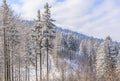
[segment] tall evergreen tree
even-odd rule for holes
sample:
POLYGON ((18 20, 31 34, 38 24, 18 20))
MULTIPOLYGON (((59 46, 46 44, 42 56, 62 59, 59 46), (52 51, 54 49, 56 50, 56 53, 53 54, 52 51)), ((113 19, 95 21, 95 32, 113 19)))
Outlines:
MULTIPOLYGON (((39 60, 40 58, 40 81, 42 81, 42 52, 41 54, 42 45, 41 47, 43 37, 42 28, 43 28, 42 25, 43 27, 41 19, 40 10, 38 10, 38 18, 35 22, 35 28, 33 38, 35 38, 36 43, 36 47, 37 47, 39 48, 37 49, 38 48, 34 49, 36 50, 36 65, 37 63, 37 58, 38 52, 40 56, 39 60)), ((37 70, 37 65, 36 68, 37 70)), ((36 74, 37 75, 37 71, 36 74)), ((37 80, 37 76, 36 77, 37 80)))
POLYGON ((0 21, 1 21, 0 24, 2 28, 0 29, 4 31, 1 31, 1 34, 4 33, 3 36, 4 40, 3 38, 4 42, 3 46, 4 48, 4 57, 5 71, 4 75, 5 77, 5 81, 10 81, 10 80, 14 81, 13 76, 14 76, 13 67, 13 63, 14 63, 13 61, 14 57, 13 57, 15 52, 13 51, 17 51, 19 48, 17 49, 19 41, 19 34, 17 29, 18 27, 19 18, 16 16, 14 14, 12 10, 8 5, 6 1, 7 0, 3 0, 3 3, 1 7, 0 6, 0 11, 1 11, 0 15, 2 15, 0 21))
POLYGON ((116 69, 117 61, 116 60, 118 53, 118 49, 116 49, 116 45, 113 45, 113 43, 110 37, 107 37, 104 42, 105 43, 101 44, 100 48, 98 49, 96 61, 96 65, 97 77, 98 81, 105 81, 103 80, 112 81, 116 81, 116 77, 115 79, 116 75, 115 77, 116 69))
POLYGON ((10 71, 11 73, 10 68, 10 54, 8 50, 9 50, 9 45, 8 41, 9 43, 8 39, 8 35, 7 37, 8 33, 7 35, 8 28, 10 25, 10 21, 8 21, 12 18, 10 18, 12 14, 11 13, 10 9, 9 9, 7 4, 6 1, 7 0, 3 0, 2 10, 3 14, 2 12, 3 18, 2 23, 3 21, 2 26, 3 24, 4 39, 4 63, 5 67, 3 68, 5 69, 4 72, 5 70, 4 75, 4 80, 7 81, 11 81, 11 77, 10 74, 11 74, 10 71))
POLYGON ((44 7, 45 11, 43 15, 43 21, 42 19, 43 23, 43 30, 42 28, 43 37, 44 37, 42 42, 42 46, 46 49, 46 52, 47 56, 46 54, 47 59, 46 57, 47 61, 47 81, 49 81, 49 54, 51 53, 51 49, 52 50, 54 45, 53 44, 53 40, 55 37, 55 25, 53 23, 54 20, 51 18, 50 8, 51 8, 48 4, 47 2, 44 7))

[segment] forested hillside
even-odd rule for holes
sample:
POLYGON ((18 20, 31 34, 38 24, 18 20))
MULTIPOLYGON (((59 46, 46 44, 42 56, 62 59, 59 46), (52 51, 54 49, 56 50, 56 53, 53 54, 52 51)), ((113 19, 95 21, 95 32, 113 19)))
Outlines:
POLYGON ((28 20, 22 20, 19 16, 15 15, 13 10, 11 8, 7 3, 6 0, 3 0, 3 2, 0 7, 0 81, 120 81, 120 51, 119 42, 112 41, 112 40, 109 35, 105 40, 87 36, 83 34, 64 29, 62 29, 54 24, 55 20, 51 18, 51 14, 50 9, 51 8, 48 3, 45 4, 44 9, 44 13, 41 14, 39 9, 38 11, 38 15, 36 17, 37 19, 29 22, 28 20))

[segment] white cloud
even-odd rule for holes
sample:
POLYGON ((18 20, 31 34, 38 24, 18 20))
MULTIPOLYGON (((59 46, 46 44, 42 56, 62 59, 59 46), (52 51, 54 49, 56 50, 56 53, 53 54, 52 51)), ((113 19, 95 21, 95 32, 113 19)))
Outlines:
POLYGON ((83 33, 91 36, 104 38, 109 35, 115 40, 120 41, 119 35, 120 31, 120 11, 120 5, 119 7, 120 2, 117 2, 120 0, 103 0, 102 3, 98 4, 95 4, 95 1, 97 0, 66 0, 63 2, 57 2, 57 0, 20 0, 21 4, 13 4, 14 10, 18 12, 19 13, 21 13, 23 18, 31 19, 36 18, 36 11, 40 8, 43 13, 43 7, 45 3, 45 2, 49 2, 52 7, 52 17, 56 20, 56 24, 60 24, 63 28, 67 28, 78 32, 82 32, 83 33))
POLYGON ((18 13, 19 13, 23 14, 21 16, 25 19, 32 19, 36 17, 36 13, 38 9, 42 9, 42 8, 46 2, 50 2, 48 3, 52 4, 56 1, 54 0, 20 0, 20 3, 22 4, 14 4, 12 5, 14 10, 18 13))

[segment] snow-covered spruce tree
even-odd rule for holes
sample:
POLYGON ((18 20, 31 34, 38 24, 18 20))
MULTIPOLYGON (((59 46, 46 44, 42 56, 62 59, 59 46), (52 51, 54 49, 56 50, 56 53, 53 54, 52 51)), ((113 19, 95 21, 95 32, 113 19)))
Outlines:
POLYGON ((5 0, 4 0, 2 6, 1 7, 1 11, 0 15, 2 15, 1 18, 2 16, 1 21, 1 28, 2 26, 1 30, 3 30, 0 32, 5 33, 1 35, 3 35, 4 44, 3 42, 4 49, 3 47, 4 51, 3 52, 4 54, 4 81, 8 81, 11 80, 10 71, 10 65, 9 67, 10 63, 10 55, 7 50, 7 46, 8 48, 7 44, 6 33, 6 28, 7 26, 6 21, 8 21, 7 15, 8 9, 8 5, 7 5, 5 0))
POLYGON ((115 73, 114 77, 116 81, 119 81, 120 80, 120 76, 119 78, 120 74, 119 71, 120 73, 119 64, 119 55, 120 51, 119 50, 119 46, 118 42, 114 42, 113 46, 112 50, 111 48, 113 54, 115 54, 111 57, 116 59, 112 60, 112 63, 116 62, 115 63, 114 67, 115 65, 115 73), (116 58, 116 56, 117 56, 117 57, 116 58))
POLYGON ((43 37, 41 47, 42 45, 43 49, 47 50, 46 51, 47 66, 47 79, 46 77, 47 81, 49 81, 49 54, 50 54, 52 50, 54 45, 53 46, 53 41, 55 38, 55 25, 53 23, 54 20, 51 18, 50 7, 47 2, 44 7, 45 9, 45 13, 44 11, 42 22, 43 23, 42 27, 43 25, 42 32, 43 37))
POLYGON ((35 47, 36 52, 35 50, 36 54, 36 81, 38 81, 37 78, 37 56, 39 55, 40 56, 39 60, 40 58, 39 64, 40 62, 40 81, 42 81, 42 52, 41 54, 42 44, 41 46, 43 38, 44 37, 42 32, 43 28, 43 24, 41 19, 40 10, 38 10, 38 18, 39 19, 35 20, 35 26, 34 33, 32 37, 33 37, 34 40, 35 38, 36 49, 35 47))
POLYGON ((119 78, 120 74, 120 47, 118 45, 119 52, 118 50, 119 54, 118 52, 117 64, 117 69, 118 81, 120 80, 120 76, 119 78))
POLYGON ((102 43, 98 49, 96 59, 96 70, 97 74, 96 72, 97 80, 100 81, 116 81, 116 67, 117 63, 116 59, 118 54, 118 50, 116 49, 116 45, 114 45, 110 37, 107 37, 104 42, 105 43, 102 43))
POLYGON ((73 34, 68 34, 68 45, 67 43, 68 47, 68 51, 70 51, 69 54, 70 60, 74 59, 75 57, 74 58, 75 52, 77 52, 79 49, 79 40, 76 39, 75 36, 71 35, 73 34))
POLYGON ((89 72, 89 80, 93 81, 95 77, 95 55, 96 57, 94 45, 95 42, 92 38, 88 40, 87 43, 87 56, 88 60, 87 58, 89 71, 88 74, 89 72))
MULTIPOLYGON (((88 68, 88 64, 87 59, 88 61, 87 48, 87 41, 86 40, 82 40, 80 43, 79 52, 81 59, 81 63, 78 63, 82 65, 78 68, 80 68, 82 73, 83 73, 83 75, 82 79, 86 81, 86 79, 87 81, 89 76, 88 75, 88 70, 87 72, 88 68)), ((79 78, 80 78, 80 77, 79 76, 79 78)))
POLYGON ((4 79, 5 81, 9 81, 13 80, 13 76, 10 75, 13 74, 13 51, 17 50, 13 48, 17 48, 16 47, 18 43, 18 39, 19 41, 18 37, 19 37, 17 29, 18 24, 17 26, 17 23, 18 19, 17 19, 18 17, 14 15, 13 11, 12 10, 8 5, 6 2, 6 0, 3 0, 3 3, 1 7, 0 8, 0 12, 1 10, 0 15, 2 16, 0 16, 1 18, 0 19, 1 23, 0 21, 1 29, 0 27, 1 31, 2 40, 4 40, 3 44, 4 52, 3 50, 4 56, 4 66, 5 64, 4 69, 4 79))

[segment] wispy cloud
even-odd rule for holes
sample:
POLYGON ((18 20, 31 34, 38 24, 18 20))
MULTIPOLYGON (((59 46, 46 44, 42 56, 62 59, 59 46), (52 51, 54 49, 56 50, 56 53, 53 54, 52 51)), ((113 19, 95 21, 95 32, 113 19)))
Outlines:
POLYGON ((16 12, 21 13, 21 16, 26 19, 31 19, 36 18, 36 11, 40 8, 43 13, 43 7, 46 2, 49 2, 52 7, 52 15, 55 20, 56 20, 56 24, 57 24, 63 27, 64 28, 68 28, 72 30, 86 34, 91 36, 104 38, 109 35, 115 40, 120 41, 119 32, 120 34, 120 0, 19 0, 19 3, 12 3, 13 8, 16 12))

